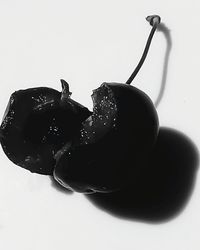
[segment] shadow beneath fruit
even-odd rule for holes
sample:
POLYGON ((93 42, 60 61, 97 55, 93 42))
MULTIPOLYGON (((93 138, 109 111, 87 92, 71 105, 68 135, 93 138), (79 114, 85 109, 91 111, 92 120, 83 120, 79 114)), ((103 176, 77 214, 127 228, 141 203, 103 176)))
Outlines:
POLYGON ((166 27, 164 23, 162 23, 158 26, 157 30, 163 33, 165 37, 167 44, 165 55, 163 67, 163 71, 162 76, 161 85, 158 96, 155 102, 155 107, 158 107, 163 97, 166 86, 167 75, 168 69, 169 58, 172 46, 172 41, 170 33, 170 30, 166 27))
POLYGON ((122 190, 117 192, 106 194, 91 194, 86 196, 94 205, 113 215, 124 219, 135 220, 151 223, 161 223, 173 218, 181 212, 187 203, 191 195, 194 186, 199 160, 198 151, 197 149, 190 139, 178 131, 166 128, 160 128, 158 139, 155 150, 145 168, 146 170, 141 173, 139 177, 131 177, 131 182, 122 190))
POLYGON ((56 190, 65 194, 72 194, 74 193, 70 190, 60 185, 53 177, 54 176, 50 176, 51 184, 52 187, 56 189, 56 190))

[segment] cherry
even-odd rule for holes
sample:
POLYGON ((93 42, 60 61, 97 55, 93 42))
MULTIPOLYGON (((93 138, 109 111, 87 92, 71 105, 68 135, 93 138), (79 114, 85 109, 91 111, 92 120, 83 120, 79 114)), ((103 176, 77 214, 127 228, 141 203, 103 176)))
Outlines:
POLYGON ((0 138, 3 149, 9 159, 14 163, 35 173, 53 175, 53 168, 55 164, 54 154, 68 141, 72 139, 73 135, 79 130, 82 121, 86 119, 91 113, 88 109, 84 107, 70 98, 71 92, 70 93, 68 83, 61 79, 62 87, 62 92, 49 88, 45 87, 31 88, 14 92, 11 96, 6 110, 3 119, 0 129, 0 138))
POLYGON ((151 153, 155 144, 157 138, 159 126, 157 113, 153 104, 149 97, 142 91, 130 85, 145 60, 153 35, 160 21, 160 17, 155 15, 147 17, 147 21, 153 26, 144 51, 140 61, 135 70, 125 84, 119 83, 103 83, 100 87, 93 91, 92 97, 94 106, 92 114, 82 123, 82 127, 73 139, 55 154, 56 164, 54 171, 54 178, 63 186, 74 191, 85 193, 100 192, 110 192, 121 188, 126 182, 129 175, 136 175, 151 153))

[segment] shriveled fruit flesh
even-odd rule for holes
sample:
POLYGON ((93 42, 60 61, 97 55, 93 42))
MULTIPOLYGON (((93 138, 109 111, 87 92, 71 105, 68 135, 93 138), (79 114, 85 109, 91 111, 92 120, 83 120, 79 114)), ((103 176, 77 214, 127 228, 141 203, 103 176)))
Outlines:
POLYGON ((109 192, 121 188, 126 182, 130 174, 137 175, 138 170, 145 159, 150 153, 154 146, 158 131, 158 119, 156 111, 149 97, 141 91, 134 87, 126 84, 114 83, 103 83, 99 88, 94 91, 92 96, 94 106, 92 115, 83 122, 83 126, 75 138, 71 142, 66 144, 56 155, 56 164, 54 172, 54 178, 62 185, 75 191, 84 193, 99 192, 109 192))
POLYGON ((45 87, 31 88, 14 92, 11 96, 0 128, 1 144, 5 153, 10 160, 16 164, 35 173, 52 175, 55 162, 54 155, 67 141, 72 139, 74 133, 80 130, 81 122, 87 118, 91 113, 88 109, 79 104, 70 98, 69 85, 62 79, 62 92, 49 88, 45 87))

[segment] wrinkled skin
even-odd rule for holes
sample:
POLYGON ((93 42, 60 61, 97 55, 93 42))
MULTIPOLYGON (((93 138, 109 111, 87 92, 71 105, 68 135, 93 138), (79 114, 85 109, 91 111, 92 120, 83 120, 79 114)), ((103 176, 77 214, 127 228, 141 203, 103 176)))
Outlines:
POLYGON ((86 119, 91 113, 89 110, 71 99, 68 84, 62 79, 62 93, 53 89, 45 87, 32 88, 24 90, 20 90, 13 93, 10 98, 0 129, 1 145, 8 158, 14 163, 35 173, 52 175, 55 162, 54 155, 67 141, 71 140, 74 134, 79 130, 82 121, 86 119))

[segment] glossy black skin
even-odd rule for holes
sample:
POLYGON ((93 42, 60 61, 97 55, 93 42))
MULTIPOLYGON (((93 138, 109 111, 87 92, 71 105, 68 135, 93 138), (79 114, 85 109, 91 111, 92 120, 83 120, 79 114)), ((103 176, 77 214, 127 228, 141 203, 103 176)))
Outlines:
POLYGON ((63 88, 62 92, 50 88, 44 87, 33 88, 17 91, 12 94, 0 128, 1 144, 4 151, 9 159, 14 163, 32 172, 41 174, 52 175, 55 162, 54 155, 67 141, 72 139, 73 135, 79 130, 82 121, 86 119, 91 113, 88 109, 82 106, 70 98, 70 93, 68 89, 68 85, 66 82, 61 84, 63 88))
POLYGON ((94 143, 84 145, 80 145, 79 134, 71 143, 67 144, 57 157, 57 161, 54 173, 54 178, 62 185, 75 191, 84 193, 101 192, 110 192, 119 189, 125 185, 131 175, 137 175, 143 167, 156 142, 159 126, 157 113, 151 100, 144 92, 132 86, 126 84, 112 83, 103 83, 111 89, 114 95, 117 106, 117 112, 115 124, 101 139, 94 143))

